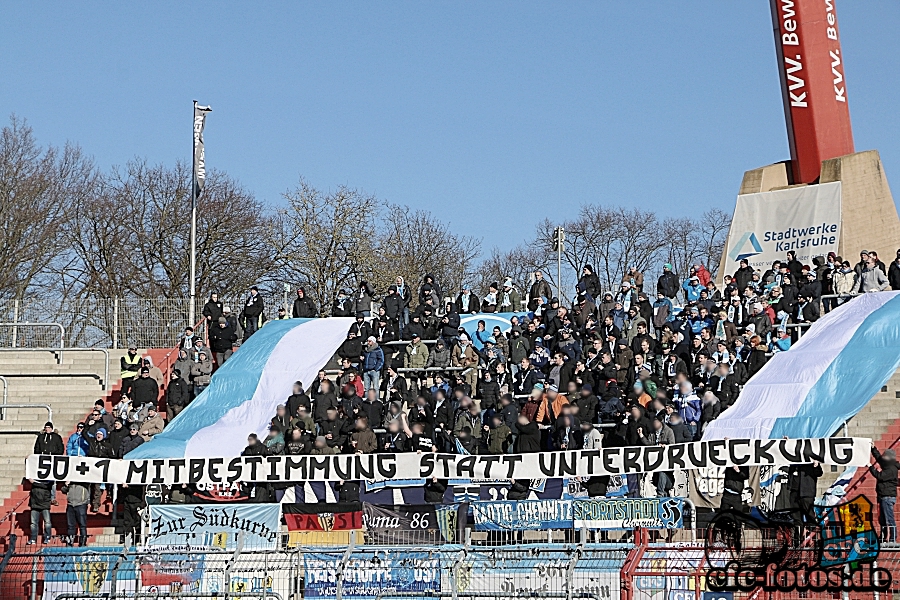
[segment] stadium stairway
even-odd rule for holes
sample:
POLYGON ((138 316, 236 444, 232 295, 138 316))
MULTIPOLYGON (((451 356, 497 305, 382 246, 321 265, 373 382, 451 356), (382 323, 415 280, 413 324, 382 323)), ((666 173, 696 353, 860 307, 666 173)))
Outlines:
MULTIPOLYGON (((889 447, 897 448, 900 444, 900 395, 900 369, 891 376, 886 384, 846 425, 847 436, 869 438, 875 441, 877 447, 882 451, 889 447)), ((850 485, 857 489, 852 495, 864 493, 874 502, 874 481, 871 476, 862 477, 867 471, 860 469, 850 485)), ((824 475, 819 479, 818 490, 819 497, 839 477, 844 468, 839 467, 826 467, 824 475)), ((836 435, 842 435, 840 431, 836 435)))
MULTIPOLYGON (((0 354, 0 372, 8 381, 8 404, 49 404, 52 408, 54 426, 65 443, 77 424, 89 413, 97 399, 104 398, 108 409, 118 397, 120 385, 118 380, 120 359, 125 350, 109 350, 109 389, 104 391, 105 355, 101 352, 63 351, 63 361, 58 364, 58 353, 53 351, 40 352, 3 350, 0 354)), ((47 410, 32 408, 9 408, 0 424, 0 520, 0 532, 11 532, 27 536, 30 526, 28 507, 28 483, 24 481, 24 458, 32 452, 36 436, 47 420, 47 410)), ((56 496, 60 505, 52 507, 51 515, 55 533, 66 531, 65 496, 60 493, 56 496)), ((108 514, 104 517, 99 515, 90 519, 108 526, 110 518, 108 514)), ((102 527, 102 533, 113 533, 109 527, 102 527)))

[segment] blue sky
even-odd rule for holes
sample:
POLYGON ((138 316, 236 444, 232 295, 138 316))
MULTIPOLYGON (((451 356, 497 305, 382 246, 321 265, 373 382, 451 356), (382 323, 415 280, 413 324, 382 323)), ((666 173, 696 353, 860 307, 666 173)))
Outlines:
MULTIPOLYGON (((4 122, 12 112, 27 119, 42 143, 78 142, 105 168, 137 156, 165 164, 190 156, 191 100, 213 105, 206 132, 208 166, 226 170, 261 198, 272 203, 302 175, 319 188, 353 185, 393 202, 431 210, 460 230, 484 239, 483 248, 511 246, 531 235, 534 223, 545 217, 561 221, 586 201, 644 207, 666 216, 698 214, 714 206, 731 212, 743 170, 789 158, 768 2, 693 2, 428 2, 4 3, 0 20, 0 114, 4 122)), ((900 4, 893 0, 837 3, 856 149, 879 149, 895 192, 900 198, 900 115, 900 4)))

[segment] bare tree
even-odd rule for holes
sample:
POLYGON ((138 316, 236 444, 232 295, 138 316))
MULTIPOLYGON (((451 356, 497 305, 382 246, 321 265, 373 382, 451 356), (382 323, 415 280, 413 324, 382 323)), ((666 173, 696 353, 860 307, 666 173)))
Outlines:
POLYGON ((543 248, 537 243, 521 244, 508 251, 503 251, 497 248, 493 248, 490 256, 483 261, 479 267, 477 276, 480 281, 481 290, 486 290, 488 285, 494 282, 502 283, 507 277, 511 278, 516 289, 525 296, 528 292, 533 281, 534 272, 540 270, 547 273, 551 283, 555 276, 551 272, 549 265, 550 260, 543 248))
POLYGON ((380 259, 373 265, 373 279, 378 290, 383 293, 399 274, 414 286, 427 273, 433 275, 445 294, 452 295, 472 276, 480 250, 480 243, 472 237, 454 233, 448 224, 440 221, 428 211, 411 209, 406 206, 388 204, 380 223, 377 252, 380 259))
POLYGON ((289 207, 279 212, 271 240, 278 262, 276 278, 305 286, 323 314, 328 314, 340 288, 356 288, 361 279, 373 273, 376 260, 376 233, 375 226, 381 206, 375 197, 345 186, 328 193, 320 191, 301 178, 297 186, 284 194, 289 207))
POLYGON ((96 183, 97 173, 92 163, 76 146, 68 145, 62 150, 51 147, 44 149, 37 144, 31 128, 23 121, 13 116, 8 126, 0 130, 0 266, 0 294, 11 297, 20 297, 56 263, 65 246, 61 233, 71 216, 71 205, 90 194, 96 183))

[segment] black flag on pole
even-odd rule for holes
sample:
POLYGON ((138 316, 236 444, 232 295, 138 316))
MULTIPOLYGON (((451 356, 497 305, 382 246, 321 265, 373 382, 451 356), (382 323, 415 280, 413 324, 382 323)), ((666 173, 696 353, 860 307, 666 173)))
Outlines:
POLYGON ((194 191, 193 198, 195 199, 199 197, 205 185, 205 154, 203 136, 203 132, 207 113, 212 111, 210 106, 201 106, 194 103, 194 110, 193 137, 193 181, 194 191))

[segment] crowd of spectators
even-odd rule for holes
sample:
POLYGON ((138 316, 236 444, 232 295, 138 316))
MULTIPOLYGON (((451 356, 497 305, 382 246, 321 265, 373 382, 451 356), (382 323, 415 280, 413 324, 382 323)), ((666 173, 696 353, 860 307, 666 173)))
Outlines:
MULTIPOLYGON (((700 439, 706 426, 736 401, 744 384, 773 354, 787 350, 801 329, 858 293, 900 288, 900 250, 888 269, 874 252, 863 251, 856 266, 832 253, 802 265, 792 251, 765 271, 754 270, 744 259, 735 273, 726 275, 720 290, 705 266, 696 264, 681 278, 666 263, 653 294, 645 290, 644 274, 630 267, 617 288, 605 291, 591 265, 583 268, 571 303, 564 305, 538 270, 528 290, 521 294, 509 279, 491 284, 482 299, 467 285, 447 297, 433 275, 426 275, 415 290, 400 277, 381 296, 364 280, 355 291, 342 290, 332 306, 332 316, 356 316, 335 358, 340 368, 321 371, 310 385, 298 381, 274 414, 263 440, 251 434, 245 455, 401 452, 441 452, 483 454, 680 443, 700 439), (509 332, 480 321, 472 335, 459 325, 462 314, 515 312, 509 332)), ((228 361, 241 332, 244 341, 265 324, 262 296, 253 287, 237 319, 214 293, 203 309, 210 345, 189 326, 178 342, 178 356, 167 378, 132 346, 121 360, 122 393, 120 402, 108 412, 101 400, 64 446, 52 436, 52 423, 35 444, 35 452, 118 459, 164 429, 165 421, 156 409, 162 389, 169 421, 208 386, 214 369, 228 361)), ((98 512, 106 485, 67 484, 70 541, 84 541, 87 509, 98 512)), ((56 486, 33 486, 32 542, 37 536, 44 509, 55 503, 56 486)), ((319 312, 301 287, 289 313, 283 306, 277 318, 311 318, 319 312)), ((134 533, 143 499, 139 490, 124 495, 126 530, 134 533)), ((650 474, 657 495, 671 495, 675 481, 671 473, 650 474)), ((426 501, 441 502, 448 482, 435 479, 425 483, 426 501)), ((605 495, 609 478, 594 477, 584 483, 591 497, 605 495)), ((340 501, 359 500, 358 482, 338 483, 340 501)), ((527 498, 530 481, 511 481, 508 499, 527 498)), ((262 502, 284 490, 254 485, 254 497, 262 502)), ((629 495, 640 494, 640 478, 629 475, 629 495)))

